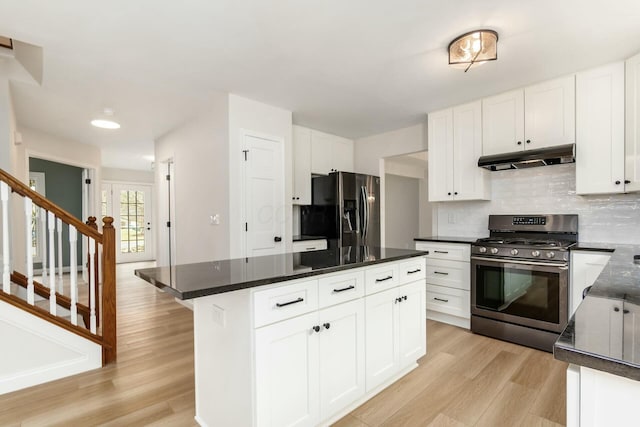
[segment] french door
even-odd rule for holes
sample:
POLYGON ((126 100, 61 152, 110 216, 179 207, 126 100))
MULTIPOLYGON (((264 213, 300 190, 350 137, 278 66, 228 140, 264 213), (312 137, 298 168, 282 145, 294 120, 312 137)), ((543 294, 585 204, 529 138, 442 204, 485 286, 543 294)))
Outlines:
POLYGON ((118 184, 103 184, 102 197, 102 215, 113 215, 116 232, 116 262, 121 263, 153 260, 155 258, 154 251, 154 233, 152 221, 152 186, 137 184, 118 184))

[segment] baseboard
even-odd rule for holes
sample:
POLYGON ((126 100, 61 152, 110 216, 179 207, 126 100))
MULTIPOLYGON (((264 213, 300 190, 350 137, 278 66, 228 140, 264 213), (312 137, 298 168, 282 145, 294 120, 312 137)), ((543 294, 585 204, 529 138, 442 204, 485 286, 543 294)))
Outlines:
POLYGON ((448 324, 466 329, 470 329, 470 318, 464 318, 443 313, 427 310, 427 319, 434 320, 439 322, 448 324))

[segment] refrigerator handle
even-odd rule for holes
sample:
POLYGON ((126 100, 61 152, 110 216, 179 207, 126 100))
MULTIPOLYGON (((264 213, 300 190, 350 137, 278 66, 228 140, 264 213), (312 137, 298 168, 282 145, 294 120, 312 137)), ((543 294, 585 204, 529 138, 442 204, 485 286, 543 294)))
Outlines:
POLYGON ((367 193, 366 189, 363 185, 361 188, 361 193, 363 209, 363 216, 362 237, 363 241, 366 238, 368 230, 368 219, 369 211, 368 213, 367 193))

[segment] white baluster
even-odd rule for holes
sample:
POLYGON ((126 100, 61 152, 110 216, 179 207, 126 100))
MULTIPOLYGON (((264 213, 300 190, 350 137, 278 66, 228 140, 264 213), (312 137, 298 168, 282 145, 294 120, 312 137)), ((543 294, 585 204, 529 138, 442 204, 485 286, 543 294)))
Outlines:
POLYGON ((62 238, 62 220, 57 217, 56 226, 57 231, 58 257, 58 292, 63 295, 63 261, 62 238))
POLYGON ((33 228, 37 224, 32 224, 33 204, 32 200, 26 196, 24 199, 25 227, 26 259, 27 285, 27 302, 33 306, 35 302, 34 290, 33 273, 33 247, 32 249, 33 228))
POLYGON ((97 325, 95 305, 96 304, 95 283, 95 273, 96 269, 95 260, 95 240, 89 236, 89 280, 90 302, 90 331, 95 334, 97 331, 97 325))
POLYGON ((10 251, 9 238, 10 240, 9 231, 9 212, 8 208, 9 194, 9 186, 4 182, 0 182, 0 199, 2 207, 2 231, 3 247, 2 258, 3 262, 2 281, 2 288, 5 293, 10 293, 10 251))
POLYGON ((48 286, 47 277, 47 258, 48 254, 47 249, 47 213, 46 209, 41 207, 39 210, 39 215, 40 237, 40 256, 42 263, 42 281, 43 285, 48 286))
POLYGON ((71 321, 73 325, 77 325, 78 320, 77 317, 77 299, 78 295, 77 288, 77 231, 75 227, 69 224, 70 262, 70 289, 71 305, 70 309, 71 313, 71 321))
POLYGON ((55 228, 55 217, 52 212, 48 212, 48 217, 49 243, 50 241, 49 250, 49 268, 50 276, 49 274, 50 302, 50 312, 52 315, 56 315, 56 306, 55 273, 55 246, 54 244, 55 240, 54 236, 55 228))

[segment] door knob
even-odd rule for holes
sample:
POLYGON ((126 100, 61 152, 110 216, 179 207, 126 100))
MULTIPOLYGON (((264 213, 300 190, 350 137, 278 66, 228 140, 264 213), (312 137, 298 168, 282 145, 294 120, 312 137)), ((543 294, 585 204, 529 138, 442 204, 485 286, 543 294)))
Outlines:
POLYGON ((275 236, 277 237, 274 237, 274 242, 281 242, 282 240, 283 239, 279 236, 275 236))

